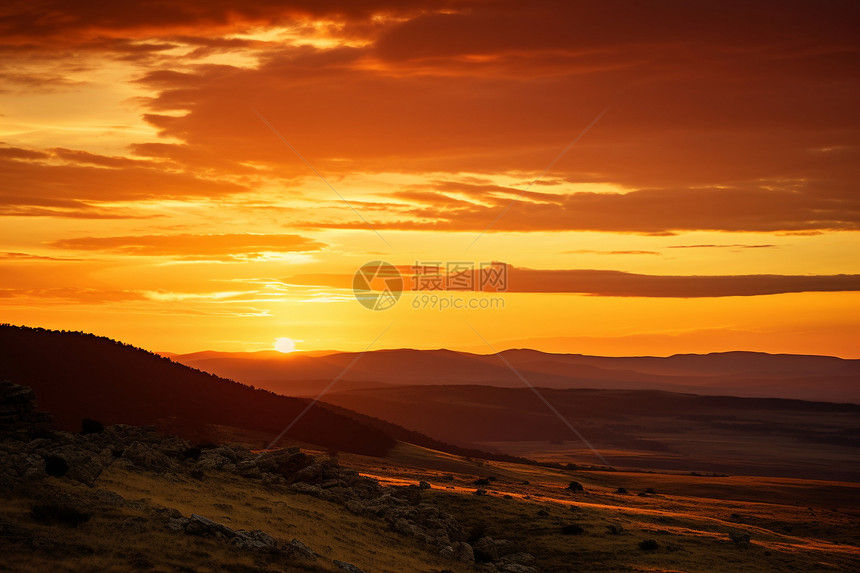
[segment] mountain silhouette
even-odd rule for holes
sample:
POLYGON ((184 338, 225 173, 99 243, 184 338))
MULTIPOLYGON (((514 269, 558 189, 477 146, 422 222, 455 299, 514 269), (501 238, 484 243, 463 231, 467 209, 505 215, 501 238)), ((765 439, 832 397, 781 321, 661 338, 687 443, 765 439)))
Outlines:
MULTIPOLYGON (((34 388, 40 409, 50 411, 58 428, 79 431, 82 418, 87 417, 109 424, 155 425, 159 430, 174 433, 192 441, 214 441, 225 434, 263 443, 272 440, 306 409, 309 400, 283 396, 232 381, 176 363, 170 359, 106 338, 83 333, 1 325, 0 330, 0 378, 34 388)), ((397 441, 387 433, 319 405, 308 410, 290 429, 286 437, 331 449, 383 457, 397 441)))

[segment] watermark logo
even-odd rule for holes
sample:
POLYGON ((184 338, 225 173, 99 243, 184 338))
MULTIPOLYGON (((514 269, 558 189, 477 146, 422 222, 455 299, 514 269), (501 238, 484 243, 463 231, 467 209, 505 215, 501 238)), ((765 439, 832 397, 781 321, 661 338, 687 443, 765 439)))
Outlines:
POLYGON ((368 309, 376 311, 387 310, 395 305, 403 292, 404 283, 403 278, 397 268, 389 263, 382 261, 373 261, 364 264, 356 272, 353 278, 353 291, 358 302, 368 309))
POLYGON ((479 263, 459 261, 417 261, 411 267, 399 268, 385 261, 375 261, 363 264, 355 273, 353 279, 353 292, 359 303, 371 310, 386 310, 395 306, 404 291, 412 291, 414 295, 411 306, 415 309, 444 310, 470 309, 475 310, 504 308, 504 300, 500 297, 485 297, 486 293, 505 293, 508 289, 508 267, 503 263, 493 262, 479 263), (471 297, 459 296, 470 292, 479 294, 471 297))

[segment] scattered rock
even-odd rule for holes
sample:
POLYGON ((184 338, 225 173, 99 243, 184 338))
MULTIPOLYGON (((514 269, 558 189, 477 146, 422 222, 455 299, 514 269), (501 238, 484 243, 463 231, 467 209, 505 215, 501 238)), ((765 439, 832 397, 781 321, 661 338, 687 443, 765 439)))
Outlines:
POLYGON ((514 553, 501 558, 501 562, 504 564, 528 565, 534 562, 535 558, 532 554, 523 552, 517 552, 519 553, 514 553))
POLYGON ((513 545, 509 540, 497 540, 489 536, 478 539, 473 545, 474 559, 479 562, 494 562, 498 561, 502 558, 515 552, 513 545))
POLYGON ((538 569, 534 567, 515 563, 502 564, 501 568, 496 569, 500 571, 506 573, 538 573, 538 569))
POLYGON ((58 451, 58 455, 66 461, 68 465, 68 470, 65 475, 65 477, 79 482, 89 486, 93 486, 95 481, 104 469, 101 459, 95 454, 75 446, 69 445, 62 448, 58 451))
POLYGON ((580 483, 576 481, 571 481, 568 486, 567 489, 570 491, 576 492, 580 492, 584 491, 584 488, 581 483, 580 483))
POLYGON ((286 548, 289 555, 310 561, 314 561, 317 559, 318 555, 306 545, 300 541, 294 538, 290 542, 286 548))
POLYGON ((469 543, 463 542, 456 542, 452 544, 453 554, 453 560, 468 563, 475 562, 475 556, 473 548, 469 543))
POLYGON ((364 573, 363 570, 352 564, 337 560, 333 560, 333 564, 339 568, 350 573, 364 573))
POLYGON ((102 489, 98 489, 94 495, 95 499, 100 502, 108 505, 120 507, 124 505, 126 500, 120 495, 113 491, 102 489))

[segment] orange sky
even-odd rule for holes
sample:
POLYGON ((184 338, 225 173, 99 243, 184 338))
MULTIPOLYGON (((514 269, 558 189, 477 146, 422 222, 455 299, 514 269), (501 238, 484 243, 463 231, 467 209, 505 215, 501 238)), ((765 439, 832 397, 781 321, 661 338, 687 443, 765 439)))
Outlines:
MULTIPOLYGON (((745 349, 860 357, 860 211, 858 139, 860 88, 856 2, 722 2, 709 6, 692 2, 281 1, 89 2, 13 0, 0 6, 0 266, 0 322, 90 331, 160 351, 267 350, 277 338, 291 338, 299 350, 410 347, 489 351, 512 347, 617 355, 745 349), (433 310, 421 307, 425 293, 407 291, 390 311, 371 311, 358 304, 349 285, 356 268, 371 260, 386 260, 405 270, 418 261, 505 262, 512 272, 502 308, 433 310)), ((447 292, 438 296, 487 299, 491 293, 447 292)))

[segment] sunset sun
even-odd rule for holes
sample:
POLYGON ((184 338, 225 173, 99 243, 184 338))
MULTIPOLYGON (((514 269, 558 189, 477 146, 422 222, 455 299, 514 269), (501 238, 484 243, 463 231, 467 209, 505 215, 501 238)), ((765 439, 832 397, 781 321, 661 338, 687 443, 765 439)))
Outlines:
POLYGON ((275 340, 274 345, 274 349, 279 352, 287 354, 296 351, 294 339, 284 337, 280 337, 275 340))

